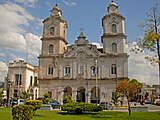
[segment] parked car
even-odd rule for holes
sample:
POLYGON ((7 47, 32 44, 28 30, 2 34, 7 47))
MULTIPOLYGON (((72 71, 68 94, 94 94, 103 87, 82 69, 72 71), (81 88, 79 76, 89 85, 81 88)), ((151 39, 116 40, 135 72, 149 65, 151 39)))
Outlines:
POLYGON ((160 103, 160 99, 156 99, 154 103, 156 106, 159 101, 160 103))
POLYGON ((52 107, 54 109, 60 109, 61 106, 60 103, 55 100, 51 100, 49 103, 52 107))
POLYGON ((160 106, 160 101, 158 101, 156 105, 160 106))
POLYGON ((151 104, 151 100, 145 100, 145 104, 151 104))
POLYGON ((13 106, 18 104, 18 101, 16 100, 12 100, 11 104, 12 108, 13 106))
POLYGON ((24 99, 18 99, 18 105, 23 105, 25 101, 24 99))
POLYGON ((103 110, 112 110, 113 108, 112 103, 106 102, 101 102, 99 105, 101 106, 103 110))

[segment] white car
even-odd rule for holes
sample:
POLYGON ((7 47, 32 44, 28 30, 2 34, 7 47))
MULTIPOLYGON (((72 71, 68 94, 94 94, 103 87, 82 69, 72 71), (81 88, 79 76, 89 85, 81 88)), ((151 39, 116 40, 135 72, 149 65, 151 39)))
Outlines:
POLYGON ((156 105, 160 100, 160 99, 155 99, 154 105, 155 104, 156 105))
POLYGON ((24 105, 25 100, 23 99, 18 99, 18 105, 24 105))

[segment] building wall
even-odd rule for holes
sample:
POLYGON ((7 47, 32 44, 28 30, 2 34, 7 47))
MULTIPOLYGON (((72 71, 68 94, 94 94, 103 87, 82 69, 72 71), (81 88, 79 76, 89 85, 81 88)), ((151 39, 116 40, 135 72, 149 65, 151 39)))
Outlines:
MULTIPOLYGON (((14 90, 17 90, 21 92, 24 91, 28 91, 29 93, 30 88, 31 84, 30 86, 30 80, 32 75, 32 86, 34 82, 35 70, 34 72, 35 67, 22 60, 19 61, 15 61, 10 63, 9 66, 8 73, 9 77, 9 81, 10 80, 12 84, 11 85, 11 89, 10 93, 12 98, 14 98, 14 90), (15 82, 15 76, 16 74, 20 75, 19 74, 23 77, 21 79, 22 83, 20 86, 20 82, 18 82, 18 86, 15 82)), ((20 93, 17 93, 17 94, 19 98, 20 93)))
MULTIPOLYGON (((75 101, 79 100, 84 102, 95 102, 95 99, 102 101, 111 101, 112 94, 115 90, 116 85, 120 80, 128 78, 128 55, 124 52, 126 41, 125 28, 124 22, 125 18, 118 12, 118 6, 112 2, 109 6, 109 11, 102 19, 103 34, 102 36, 103 50, 100 50, 95 46, 91 44, 90 45, 82 31, 75 41, 73 45, 69 45, 66 50, 66 42, 60 39, 55 39, 56 36, 61 36, 66 40, 66 35, 64 35, 64 31, 67 25, 60 15, 57 20, 57 15, 52 14, 43 22, 45 27, 44 35, 42 39, 42 51, 39 57, 39 75, 40 89, 39 93, 41 98, 46 92, 52 93, 52 99, 56 99, 58 101, 62 103, 65 96, 67 95, 71 95, 75 101), (49 30, 46 26, 53 23, 55 27, 55 36, 49 36, 49 30), (48 46, 52 43, 56 46, 52 55, 48 53, 49 49, 48 46), (53 66, 53 74, 48 75, 49 66, 53 66), (71 68, 69 74, 65 75, 65 67, 71 68), (113 33, 112 25, 116 23, 116 33, 113 33), (97 67, 98 69, 98 73, 93 75, 92 70, 97 67), (111 44, 116 43, 116 52, 113 52, 113 48, 111 44), (113 70, 113 64, 116 68, 116 73, 112 74, 113 70), (55 24, 57 21, 57 27, 55 24)), ((57 4, 53 9, 57 9, 57 4)))

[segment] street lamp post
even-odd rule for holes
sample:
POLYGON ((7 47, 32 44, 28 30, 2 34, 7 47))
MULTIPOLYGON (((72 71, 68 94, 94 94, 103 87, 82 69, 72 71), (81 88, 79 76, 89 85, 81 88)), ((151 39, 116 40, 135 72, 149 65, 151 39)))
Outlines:
POLYGON ((98 105, 98 86, 97 73, 98 73, 97 68, 97 59, 95 60, 96 66, 96 71, 95 69, 96 75, 96 102, 98 105))
POLYGON ((10 106, 10 88, 12 84, 12 83, 9 78, 9 74, 7 74, 7 92, 8 90, 7 94, 8 92, 7 98, 7 102, 9 108, 10 106))
POLYGON ((19 61, 19 72, 18 85, 18 100, 20 96, 20 89, 21 81, 21 77, 22 77, 20 73, 21 73, 21 69, 22 63, 24 61, 20 60, 19 61))

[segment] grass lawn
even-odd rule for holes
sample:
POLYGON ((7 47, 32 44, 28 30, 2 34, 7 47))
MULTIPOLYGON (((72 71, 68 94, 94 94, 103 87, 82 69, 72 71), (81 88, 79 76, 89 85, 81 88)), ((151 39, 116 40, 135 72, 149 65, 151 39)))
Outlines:
MULTIPOLYGON (((37 114, 31 119, 34 120, 98 120, 96 119, 101 120, 158 120, 160 117, 160 112, 133 112, 130 117, 129 117, 127 112, 113 112, 105 111, 97 113, 86 114, 80 115, 71 115, 64 113, 66 112, 56 111, 49 111, 39 110, 35 113, 37 114)), ((7 108, 0 108, 0 120, 12 120, 11 111, 11 109, 7 108)))

